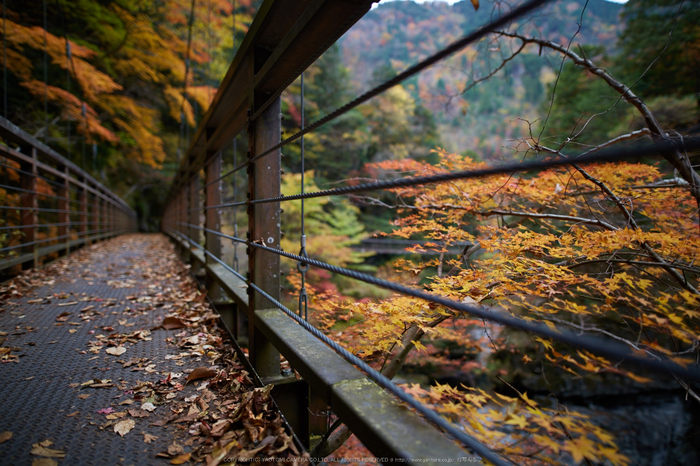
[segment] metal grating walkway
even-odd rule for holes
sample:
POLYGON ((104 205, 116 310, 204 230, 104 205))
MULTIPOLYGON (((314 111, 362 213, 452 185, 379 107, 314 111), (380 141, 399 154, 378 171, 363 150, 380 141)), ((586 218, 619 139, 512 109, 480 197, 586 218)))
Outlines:
POLYGON ((171 451, 171 457, 216 439, 197 437, 189 434, 197 414, 184 421, 172 420, 176 415, 185 416, 193 410, 188 404, 198 394, 207 401, 202 379, 185 384, 188 372, 198 367, 218 367, 196 345, 182 344, 184 340, 200 338, 189 329, 165 330, 160 326, 167 315, 179 310, 203 307, 202 300, 183 294, 183 284, 188 281, 186 270, 176 258, 170 244, 162 235, 127 235, 86 248, 35 276, 34 282, 41 284, 20 296, 8 289, 0 305, 0 338, 3 362, 0 366, 0 434, 11 431, 12 437, 0 444, 0 465, 25 465, 41 457, 31 454, 34 445, 47 440, 53 442, 48 448, 65 452, 65 458, 53 458, 61 464, 108 464, 131 465, 165 464, 166 458, 157 458, 156 453, 171 451), (145 417, 134 417, 126 410, 137 409, 154 394, 155 412, 138 411, 145 417), (109 345, 93 346, 108 341, 122 341, 126 352, 121 355, 106 354, 109 345), (123 438, 113 430, 117 423, 131 418, 136 425, 123 438), (109 380, 107 388, 84 387, 80 385, 94 379, 109 380), (180 377, 162 384, 170 372, 180 377), (172 421, 163 426, 152 425, 167 419, 172 421), (108 416, 110 410, 122 417, 108 416))

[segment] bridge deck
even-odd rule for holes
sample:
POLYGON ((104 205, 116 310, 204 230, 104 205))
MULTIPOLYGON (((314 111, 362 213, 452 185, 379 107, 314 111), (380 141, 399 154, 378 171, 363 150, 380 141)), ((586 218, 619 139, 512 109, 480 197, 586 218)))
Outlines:
POLYGON ((228 457, 274 456, 282 458, 298 454, 265 390, 255 389, 223 333, 216 326, 217 321, 169 243, 162 235, 127 235, 86 248, 44 270, 16 279, 11 286, 3 287, 0 310, 0 464, 31 464, 33 460, 51 456, 62 464, 162 464, 179 455, 191 453, 191 460, 203 460, 214 449, 229 448, 228 457), (187 328, 163 329, 165 317, 179 316, 166 322, 171 325, 187 324, 187 328), (240 387, 235 392, 228 389, 231 385, 240 387), (252 417, 263 411, 261 420, 252 417))

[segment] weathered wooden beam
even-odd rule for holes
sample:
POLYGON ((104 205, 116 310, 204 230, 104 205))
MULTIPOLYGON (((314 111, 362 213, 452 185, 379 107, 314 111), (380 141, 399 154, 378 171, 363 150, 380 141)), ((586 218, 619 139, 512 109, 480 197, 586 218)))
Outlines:
POLYGON ((421 464, 436 464, 451 458, 455 463, 468 454, 436 430, 432 425, 404 406, 366 377, 352 365, 278 309, 268 309, 255 312, 255 323, 283 354, 291 364, 318 394, 376 456, 385 456, 389 458, 417 459, 421 464))
MULTIPOLYGON (((193 138, 187 152, 193 167, 202 167, 207 154, 222 150, 234 136, 240 133, 248 122, 247 112, 250 108, 247 90, 252 89, 267 97, 256 102, 257 107, 252 111, 259 113, 275 100, 277 96, 369 10, 373 2, 369 0, 266 0, 259 9, 211 105, 193 138), (258 58, 253 75, 249 73, 248 63, 256 53, 258 58), (266 51, 264 60, 260 60, 262 50, 266 51)), ((189 171, 184 167, 184 159, 169 193, 170 199, 187 182, 189 171)))
MULTIPOLYGON (((277 150, 250 164, 248 171, 248 196, 252 200, 279 196, 281 180, 281 151, 277 150)), ((248 235, 251 241, 262 241, 268 247, 280 247, 280 207, 278 202, 249 205, 249 228, 248 235)), ((280 256, 254 248, 248 248, 249 261, 249 279, 275 299, 280 300, 280 256)), ((280 98, 271 105, 253 122, 249 139, 250 154, 256 155, 280 142, 280 98)), ((249 326, 249 349, 251 362, 261 378, 276 377, 280 375, 280 360, 278 352, 255 326, 249 326)), ((255 311, 270 307, 269 301, 259 293, 249 288, 248 320, 252 323, 255 311)))
MULTIPOLYGON (((206 249, 213 257, 221 258, 221 237, 211 231, 220 232, 221 228, 221 214, 219 208, 210 208, 221 204, 221 180, 216 181, 221 175, 221 153, 219 152, 212 156, 207 163, 205 169, 206 173, 205 184, 206 184, 205 205, 207 207, 205 215, 205 229, 212 230, 205 233, 206 249)), ((220 288, 211 274, 207 274, 206 282, 209 298, 213 301, 217 301, 221 299, 221 293, 220 288)), ((214 264, 217 262, 208 255, 205 261, 209 264, 214 264)), ((184 198, 186 193, 183 189, 182 193, 184 198)), ((185 215, 185 219, 189 218, 185 215)))

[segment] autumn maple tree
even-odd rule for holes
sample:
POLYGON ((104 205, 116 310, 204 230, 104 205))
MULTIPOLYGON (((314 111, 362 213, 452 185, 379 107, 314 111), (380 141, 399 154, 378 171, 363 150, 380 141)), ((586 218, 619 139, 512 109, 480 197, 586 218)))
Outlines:
MULTIPOLYGON (((145 172, 162 167, 168 153, 174 158, 178 144, 184 147, 188 142, 177 134, 183 132, 182 125, 193 130, 208 107, 235 51, 252 20, 255 9, 250 1, 209 0, 205 1, 169 0, 164 2, 121 0, 107 2, 59 0, 55 2, 8 2, 5 34, 7 61, 9 102, 6 117, 87 169, 120 169, 138 178, 130 167, 140 167, 145 172), (96 144, 98 163, 86 161, 92 152, 89 147, 96 144)), ((115 186, 126 181, 117 179, 115 186)))
MULTIPOLYGON (((697 352, 700 294, 698 287, 698 178, 686 153, 678 149, 661 159, 553 168, 536 172, 513 173, 392 190, 390 195, 355 197, 358 203, 391 209, 396 215, 390 237, 428 241, 409 248, 410 256, 394 262, 390 277, 453 300, 588 334, 608 337, 652 357, 690 364, 697 352)), ((428 388, 407 384, 406 389, 488 446, 522 464, 558 463, 567 453, 575 463, 585 461, 629 464, 631 460, 618 450, 613 433, 605 431, 585 415, 558 405, 545 407, 508 382, 515 375, 545 369, 556 382, 568 377, 591 382, 648 384, 652 377, 611 359, 482 321, 411 297, 399 296, 356 303, 324 293, 315 303, 315 321, 391 378, 408 362, 414 365, 444 364, 489 381, 471 387, 436 384, 428 388), (456 344, 473 357, 447 361, 445 347, 456 344), (510 364, 496 363, 505 354, 510 364)), ((586 126, 607 111, 579 118, 568 135, 545 133, 554 98, 545 109, 544 123, 524 121, 527 133, 513 144, 517 159, 541 159, 590 153, 641 138, 661 140, 670 136, 646 102, 583 51, 577 53, 555 42, 511 30, 494 34, 494 40, 512 44, 516 55, 531 45, 550 50, 598 82, 643 123, 632 132, 611 134, 608 141, 587 139, 586 126)), ((368 172, 376 178, 432 175, 485 168, 489 163, 437 149, 438 164, 400 158, 366 165, 368 172)), ((341 426, 315 449, 315 456, 329 453, 346 439, 350 432, 341 426)), ((676 381, 696 403, 700 398, 688 382, 676 377, 676 381)))

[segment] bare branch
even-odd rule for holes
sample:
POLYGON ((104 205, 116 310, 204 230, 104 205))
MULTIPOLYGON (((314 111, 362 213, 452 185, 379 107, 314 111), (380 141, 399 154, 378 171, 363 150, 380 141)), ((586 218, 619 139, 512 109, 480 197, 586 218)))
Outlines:
POLYGON ((593 225, 609 230, 614 231, 618 230, 618 228, 609 223, 596 219, 556 214, 548 214, 524 212, 512 211, 497 209, 486 211, 477 211, 476 213, 483 216, 500 215, 507 215, 527 217, 532 218, 553 219, 593 225))
MULTIPOLYGON (((569 58, 578 66, 601 78, 613 89, 620 94, 622 99, 634 106, 643 118, 652 137, 656 142, 669 138, 654 115, 642 99, 633 93, 630 88, 614 78, 608 71, 595 65, 590 59, 582 57, 569 49, 554 42, 505 31, 499 31, 500 36, 518 39, 527 44, 535 44, 555 50, 569 58)), ((666 152, 664 156, 678 171, 681 176, 689 183, 692 194, 700 204, 700 177, 687 162, 686 157, 677 149, 673 152, 666 152)))
POLYGON ((645 261, 639 261, 619 259, 611 259, 603 259, 587 260, 565 265, 570 268, 571 268, 594 263, 617 263, 633 265, 641 265, 665 268, 669 266, 680 270, 684 270, 695 273, 700 273, 700 268, 681 265, 674 263, 661 264, 657 262, 645 261))
POLYGON ((524 49, 527 44, 523 42, 520 47, 512 54, 508 57, 503 60, 500 65, 493 70, 487 75, 481 78, 475 80, 470 84, 463 88, 460 94, 464 94, 476 86, 480 83, 489 79, 499 72, 506 64, 519 54, 524 49))

